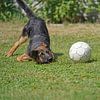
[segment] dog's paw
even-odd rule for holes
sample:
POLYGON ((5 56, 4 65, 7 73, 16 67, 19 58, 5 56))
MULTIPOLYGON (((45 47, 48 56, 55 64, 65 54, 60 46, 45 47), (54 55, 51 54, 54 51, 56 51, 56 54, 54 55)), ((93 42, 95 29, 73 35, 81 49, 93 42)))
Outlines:
POLYGON ((17 61, 21 62, 25 61, 25 55, 24 54, 22 55, 17 57, 17 61))
POLYGON ((10 51, 8 51, 5 55, 8 57, 12 56, 14 54, 10 51))
POLYGON ((22 55, 17 57, 17 61, 21 62, 29 60, 32 60, 32 58, 31 58, 26 54, 25 53, 23 54, 22 55))
POLYGON ((22 57, 18 56, 20 57, 17 57, 17 61, 22 62, 22 60, 23 62, 22 57))

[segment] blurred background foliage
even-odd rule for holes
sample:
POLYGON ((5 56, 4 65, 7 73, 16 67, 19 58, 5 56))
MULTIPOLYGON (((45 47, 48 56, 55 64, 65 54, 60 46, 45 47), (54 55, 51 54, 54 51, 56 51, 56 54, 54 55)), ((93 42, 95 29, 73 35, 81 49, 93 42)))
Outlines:
POLYGON ((19 14, 20 11, 17 9, 16 8, 15 4, 13 0, 0 0, 0 20, 4 21, 13 20, 11 19, 17 17, 15 18, 20 17, 22 16, 20 12, 19 14))
MULTIPOLYGON (((53 23, 64 23, 68 22, 72 23, 83 22, 100 22, 100 1, 98 0, 25 0, 29 5, 35 14, 36 14, 41 17, 48 22, 53 23)), ((16 0, 0 0, 0 20, 7 21, 11 20, 12 19, 19 19, 19 20, 23 19, 24 14, 21 13, 24 13, 23 10, 19 10, 19 8, 16 2, 16 0)))

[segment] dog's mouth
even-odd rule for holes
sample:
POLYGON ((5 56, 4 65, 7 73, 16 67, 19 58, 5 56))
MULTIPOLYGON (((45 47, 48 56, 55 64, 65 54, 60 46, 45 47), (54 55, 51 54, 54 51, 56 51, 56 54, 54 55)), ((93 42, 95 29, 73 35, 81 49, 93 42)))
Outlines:
POLYGON ((53 61, 53 59, 51 57, 50 59, 44 60, 43 63, 49 63, 53 61))
POLYGON ((36 59, 37 62, 41 64, 47 64, 53 61, 53 58, 51 57, 47 58, 43 57, 38 57, 40 58, 36 59))

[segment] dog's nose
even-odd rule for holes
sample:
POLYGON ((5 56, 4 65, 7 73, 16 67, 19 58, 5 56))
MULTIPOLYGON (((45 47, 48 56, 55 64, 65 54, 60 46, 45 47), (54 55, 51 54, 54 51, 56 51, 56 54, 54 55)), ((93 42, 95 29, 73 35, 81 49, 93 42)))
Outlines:
POLYGON ((48 61, 51 62, 52 62, 52 58, 49 58, 48 61))

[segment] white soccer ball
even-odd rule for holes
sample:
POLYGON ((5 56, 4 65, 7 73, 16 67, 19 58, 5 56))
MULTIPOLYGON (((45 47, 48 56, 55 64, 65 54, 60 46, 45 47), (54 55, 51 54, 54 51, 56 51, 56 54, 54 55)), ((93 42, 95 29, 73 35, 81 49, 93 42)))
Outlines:
POLYGON ((71 47, 69 51, 69 55, 72 60, 76 62, 88 62, 90 60, 91 54, 91 48, 87 43, 83 42, 77 42, 75 43, 71 46, 71 47))

